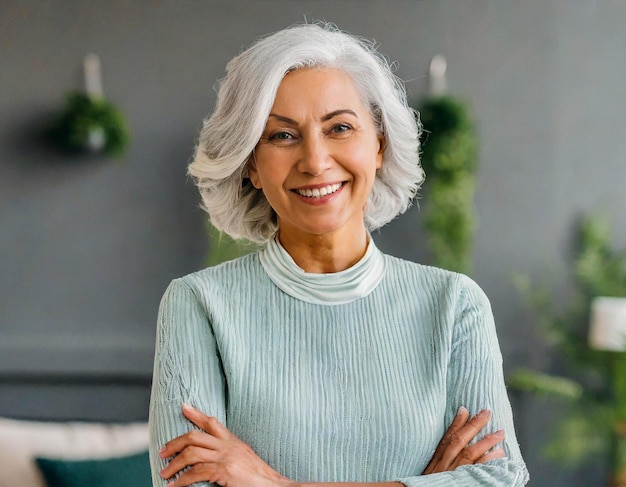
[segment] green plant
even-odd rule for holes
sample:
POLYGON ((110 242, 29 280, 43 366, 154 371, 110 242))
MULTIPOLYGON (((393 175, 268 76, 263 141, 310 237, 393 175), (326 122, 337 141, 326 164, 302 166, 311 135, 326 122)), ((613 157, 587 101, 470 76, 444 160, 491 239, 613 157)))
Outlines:
POLYGON ((610 243, 610 233, 606 221, 597 217, 584 220, 579 229, 579 249, 573 262, 572 271, 575 288, 568 307, 558 311, 549 292, 533 285, 527 278, 517 277, 517 285, 529 301, 540 319, 541 328, 548 343, 563 361, 568 371, 567 376, 556 376, 527 369, 517 369, 508 379, 509 386, 519 390, 542 394, 555 395, 568 400, 566 412, 557 424, 550 441, 545 448, 545 453, 549 458, 571 465, 592 461, 602 455, 611 456, 614 486, 626 486, 626 383, 626 352, 610 352, 591 350, 587 340, 590 309, 593 298, 599 296, 626 297, 626 253, 612 250, 610 243))
POLYGON ((471 263, 474 229, 474 207, 475 173, 477 165, 477 151, 478 143, 471 119, 464 104, 449 96, 438 96, 427 100, 420 107, 420 116, 424 129, 424 139, 422 143, 422 164, 427 176, 425 187, 427 194, 425 206, 425 227, 428 233, 429 247, 434 259, 434 264, 451 270, 468 273, 471 269, 471 263))
POLYGON ((103 98, 76 92, 67 94, 65 109, 51 123, 46 132, 46 136, 52 144, 63 150, 71 152, 96 151, 102 150, 107 156, 118 157, 122 155, 130 140, 129 130, 122 114, 115 106, 103 98))

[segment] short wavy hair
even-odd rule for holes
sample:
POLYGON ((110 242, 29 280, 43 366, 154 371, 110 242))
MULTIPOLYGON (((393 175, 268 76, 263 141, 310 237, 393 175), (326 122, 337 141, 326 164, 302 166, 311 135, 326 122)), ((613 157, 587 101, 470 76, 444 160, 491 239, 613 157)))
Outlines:
POLYGON ((405 211, 411 204, 424 179, 424 174, 419 161, 419 145, 420 125, 416 112, 408 106, 404 85, 393 73, 391 64, 378 52, 373 42, 342 32, 333 24, 316 23, 292 26, 261 39, 228 63, 226 76, 220 83, 214 113, 203 123, 194 157, 188 169, 200 191, 203 208, 207 211, 214 226, 235 238, 246 238, 260 244, 273 237, 278 229, 278 218, 261 190, 254 187, 248 177, 247 166, 262 135, 280 84, 287 73, 301 68, 333 68, 346 73, 352 80, 370 112, 377 130, 385 139, 382 168, 378 171, 365 208, 364 223, 369 230, 377 229, 405 211))

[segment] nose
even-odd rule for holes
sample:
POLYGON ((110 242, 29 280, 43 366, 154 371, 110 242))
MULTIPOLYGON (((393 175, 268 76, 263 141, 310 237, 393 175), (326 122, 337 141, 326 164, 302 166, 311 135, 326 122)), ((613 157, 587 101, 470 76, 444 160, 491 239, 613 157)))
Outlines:
POLYGON ((301 146, 302 149, 298 163, 296 168, 301 172, 316 176, 320 175, 330 166, 332 158, 329 150, 323 136, 311 135, 307 137, 304 137, 301 146))

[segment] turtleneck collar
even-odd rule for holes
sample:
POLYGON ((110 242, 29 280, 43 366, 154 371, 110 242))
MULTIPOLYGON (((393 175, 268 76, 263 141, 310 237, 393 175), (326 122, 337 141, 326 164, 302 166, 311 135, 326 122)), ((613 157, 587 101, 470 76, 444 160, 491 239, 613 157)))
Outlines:
POLYGON ((345 304, 366 296, 373 291, 383 278, 385 266, 385 261, 383 255, 374 243, 370 235, 368 246, 365 255, 355 264, 346 270, 334 273, 308 273, 298 266, 291 256, 276 238, 271 239, 265 248, 259 252, 260 262, 272 281, 283 291, 293 297, 312 304, 331 305, 345 304))

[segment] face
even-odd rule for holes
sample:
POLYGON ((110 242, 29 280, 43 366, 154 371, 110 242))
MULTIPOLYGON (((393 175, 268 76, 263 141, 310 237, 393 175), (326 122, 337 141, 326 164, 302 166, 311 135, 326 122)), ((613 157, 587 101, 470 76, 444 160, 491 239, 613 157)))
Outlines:
POLYGON ((298 238, 308 235, 323 235, 343 232, 348 235, 364 231, 364 208, 375 179, 376 171, 382 164, 383 142, 376 129, 368 109, 364 104, 352 80, 343 72, 333 69, 302 69, 287 73, 279 88, 263 134, 255 150, 254 157, 249 167, 249 176, 254 186, 262 190, 278 216, 280 236, 298 238))

